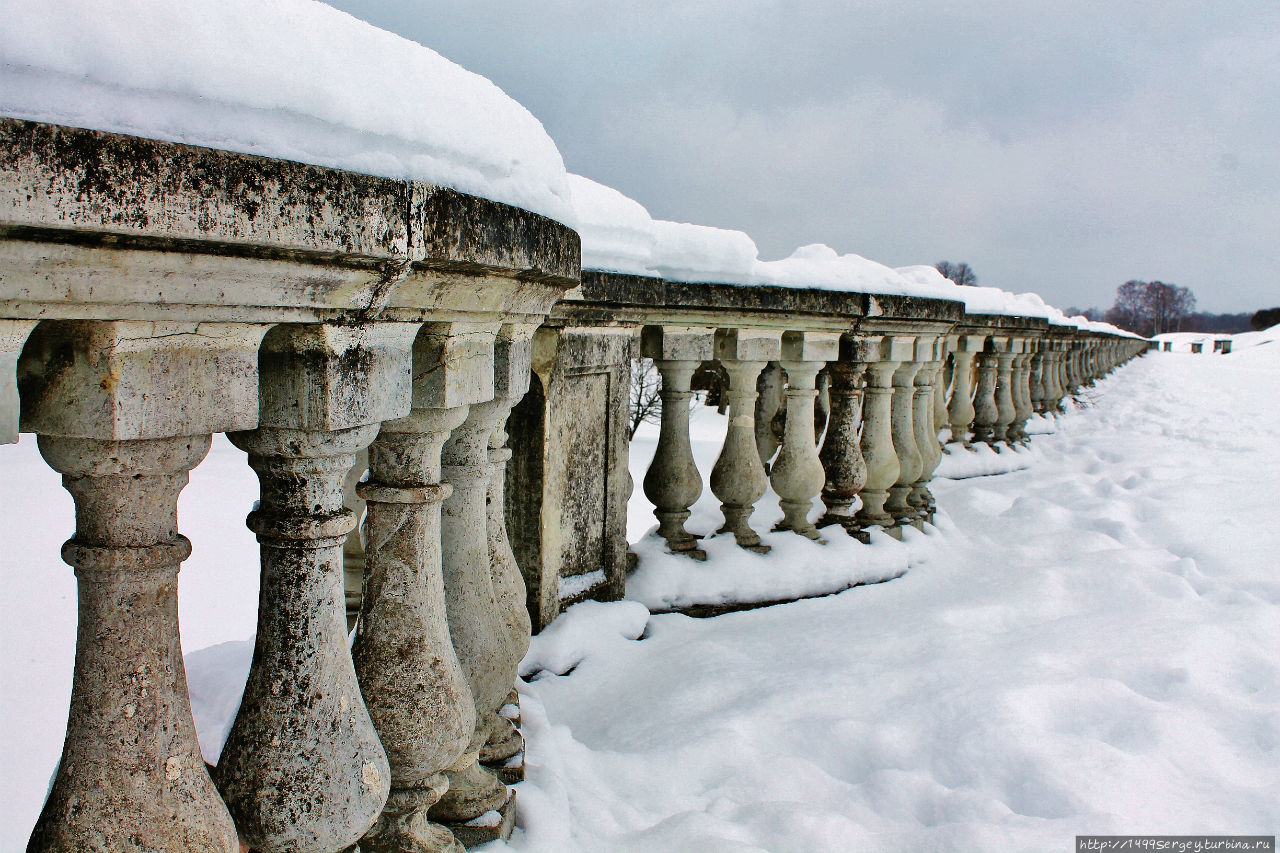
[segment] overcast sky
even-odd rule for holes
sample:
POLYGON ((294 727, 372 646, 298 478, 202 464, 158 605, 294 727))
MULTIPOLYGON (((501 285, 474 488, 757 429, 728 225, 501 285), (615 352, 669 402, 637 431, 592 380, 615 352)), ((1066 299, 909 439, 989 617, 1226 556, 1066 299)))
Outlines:
POLYGON ((1058 306, 1110 306, 1117 286, 1129 278, 1158 279, 1191 287, 1203 311, 1242 311, 1280 304, 1280 0, 1161 0, 946 2, 767 2, 763 0, 493 0, 335 0, 338 7, 426 45, 493 81, 532 111, 555 139, 570 170, 618 188, 661 218, 740 229, 754 236, 764 258, 784 256, 800 244, 820 242, 894 266, 950 260, 970 262, 983 285, 1039 292, 1058 306))

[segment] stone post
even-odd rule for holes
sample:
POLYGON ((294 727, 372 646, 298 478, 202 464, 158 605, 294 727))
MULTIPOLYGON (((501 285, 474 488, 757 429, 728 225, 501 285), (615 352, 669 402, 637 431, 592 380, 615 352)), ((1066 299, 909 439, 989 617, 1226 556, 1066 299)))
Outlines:
POLYGON ((865 391, 863 426, 860 446, 867 468, 867 482, 861 493, 862 506, 856 516, 860 529, 876 526, 887 528, 894 524, 894 517, 884 509, 890 490, 899 477, 900 465, 895 449, 892 425, 892 401, 894 393, 894 378, 899 365, 913 356, 913 338, 896 336, 882 338, 875 362, 869 362, 866 370, 867 384, 865 391))
POLYGON ((1013 418, 1006 430, 1005 437, 1010 444, 1027 441, 1025 425, 1032 412, 1028 387, 1029 365, 1028 338, 1016 338, 1011 341, 1011 349, 1013 353, 1010 375, 1010 391, 1014 412, 1013 418))
POLYGON ((177 574, 191 547, 177 529, 177 499, 192 469, 206 454, 212 432, 253 426, 257 417, 257 343, 267 328, 251 325, 45 321, 31 335, 18 366, 23 431, 38 433, 40 453, 59 472, 76 505, 76 531, 61 552, 77 575, 79 616, 71 699, 61 762, 27 848, 31 851, 127 851, 192 850, 234 853, 240 848, 231 817, 210 780, 195 735, 178 631, 177 574))
POLYGON ((818 523, 819 528, 839 523, 852 535, 858 534, 853 504, 867 482, 867 465, 859 445, 862 426, 864 375, 868 363, 877 358, 881 340, 879 336, 856 338, 848 335, 841 337, 839 359, 828 364, 830 404, 830 412, 826 435, 819 455, 826 476, 821 496, 827 510, 818 523))
POLYGON ((705 551, 697 547, 698 537, 685 530, 684 524, 702 491, 702 481, 693 458, 689 435, 690 380, 694 371, 701 362, 713 356, 713 331, 707 328, 665 327, 650 326, 642 330, 642 355, 653 359, 662 379, 661 397, 662 405, 660 434, 654 457, 643 480, 644 494, 655 506, 654 513, 659 522, 658 532, 666 541, 671 551, 701 560, 706 558, 705 551))
POLYGON ((1032 353, 1030 357, 1029 378, 1029 395, 1033 412, 1040 414, 1045 413, 1046 388, 1044 378, 1045 356, 1045 341, 1041 339, 1032 342, 1032 353))
POLYGON ((501 810, 504 825, 514 819, 514 806, 503 783, 479 764, 480 752, 496 728, 489 718, 505 701, 517 676, 518 657, 513 658, 512 638, 506 615, 500 610, 494 586, 488 532, 489 442, 495 428, 499 406, 473 406, 465 422, 455 430, 443 450, 444 480, 453 486, 453 494, 444 502, 442 525, 444 575, 450 632, 462 666, 468 678, 477 713, 477 726, 465 754, 449 773, 450 789, 431 812, 432 817, 449 824, 465 824, 492 810, 501 810))
POLYGON ((381 818, 361 840, 360 848, 371 853, 400 853, 404 851, 459 851, 461 847, 448 829, 429 823, 428 811, 450 787, 445 772, 465 755, 476 728, 476 713, 469 684, 453 645, 448 622, 441 547, 441 506, 453 488, 442 480, 441 449, 453 430, 466 419, 470 403, 491 396, 492 337, 458 323, 424 326, 414 344, 413 408, 407 417, 384 422, 370 450, 370 475, 358 488, 367 505, 367 568, 363 606, 352 654, 365 703, 389 757, 392 790, 381 818))
POLYGON ((895 372, 892 380, 894 390, 891 414, 891 423, 893 443, 899 464, 899 475, 890 490, 889 500, 885 508, 895 519, 895 528, 910 524, 915 518, 916 513, 908 502, 912 487, 922 470, 922 459, 918 448, 914 419, 915 379, 922 366, 929 345, 924 339, 914 338, 912 343, 913 351, 909 359, 902 362, 895 372))
POLYGON ((1015 353, 1014 349, 1018 344, 1017 339, 1005 339, 1004 346, 997 352, 997 374, 995 395, 997 415, 989 442, 993 447, 998 443, 1006 442, 1010 426, 1014 421, 1017 415, 1013 397, 1013 377, 1012 372, 1015 353))
MULTIPOLYGON (((494 357, 494 400, 476 407, 481 410, 490 409, 494 427, 490 435, 488 456, 490 465, 487 505, 487 534, 495 601, 508 635, 509 664, 517 669, 529 647, 532 623, 527 604, 527 590, 507 532, 505 506, 505 485, 507 465, 513 454, 507 443, 506 424, 513 408, 528 391, 531 374, 531 342, 536 326, 503 326, 495 342, 494 357)), ((480 754, 481 761, 491 765, 508 763, 523 751, 523 739, 511 721, 497 711, 506 704, 519 704, 513 680, 507 696, 484 718, 488 736, 480 754)), ((522 762, 514 776, 523 778, 522 762)))
POLYGON ((1046 383, 1045 400, 1045 412, 1056 416, 1061 411, 1061 403, 1065 393, 1061 378, 1062 370, 1062 351, 1063 343, 1059 340, 1051 340, 1048 344, 1049 349, 1045 354, 1045 365, 1042 381, 1046 383))
POLYGON ((922 357, 924 361, 915 378, 913 423, 921 465, 920 473, 914 481, 907 501, 909 505, 917 510, 918 516, 922 521, 931 521, 937 505, 928 486, 941 459, 942 452, 938 437, 938 431, 934 418, 934 388, 940 381, 945 342, 944 337, 932 339, 924 338, 917 341, 917 357, 922 357))
POLYGON ((951 395, 947 413, 952 441, 969 446, 969 427, 975 420, 973 373, 973 366, 975 355, 981 352, 985 341, 985 335, 958 335, 953 338, 951 346, 953 362, 951 395))
POLYGON ((761 543, 759 535, 750 527, 749 522, 755 503, 766 492, 768 481, 757 447, 754 417, 757 395, 757 379, 766 363, 780 357, 780 337, 777 332, 731 329, 716 332, 715 351, 729 377, 727 393, 729 405, 729 422, 722 450, 711 472, 710 483, 713 494, 720 499, 724 522, 718 533, 731 532, 739 546, 761 553, 769 552, 770 546, 761 543))
POLYGON ((991 338, 976 358, 978 365, 974 405, 975 413, 973 422, 972 441, 990 444, 994 439, 995 427, 999 417, 996 395, 998 364, 998 347, 1004 347, 1004 342, 991 338))
POLYGON ((787 332, 783 334, 781 366, 787 371, 786 410, 786 425, 781 449, 771 471, 770 478, 774 490, 780 497, 784 517, 775 525, 774 530, 789 530, 812 539, 821 538, 818 530, 807 517, 814 498, 819 494, 825 479, 814 436, 814 400, 817 395, 816 374, 838 356, 839 335, 834 333, 787 332))
MULTIPOLYGON (((240 707, 215 772, 215 779, 244 839, 257 851, 336 851, 354 845, 379 818, 390 792, 389 764, 361 695, 346 637, 341 552, 356 519, 343 503, 342 484, 359 451, 373 442, 382 421, 405 417, 410 411, 411 344, 419 326, 408 322, 351 325, 289 324, 274 327, 264 340, 260 354, 260 423, 256 430, 228 434, 232 442, 247 453, 260 482, 261 500, 246 522, 260 542, 262 562, 258 626, 253 661, 240 707)), ((366 591, 374 608, 380 603, 381 591, 366 591)))

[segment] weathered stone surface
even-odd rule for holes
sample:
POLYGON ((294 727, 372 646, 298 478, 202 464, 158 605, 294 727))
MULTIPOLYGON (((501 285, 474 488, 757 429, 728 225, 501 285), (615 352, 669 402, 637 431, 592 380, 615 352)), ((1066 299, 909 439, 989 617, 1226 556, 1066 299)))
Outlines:
POLYGON ((454 650, 447 621, 440 541, 440 505, 452 489, 441 480, 441 449, 452 430, 466 418, 466 406, 452 409, 414 409, 409 417, 384 423, 370 450, 369 479, 358 487, 368 506, 365 585, 361 615, 352 655, 366 707, 387 753, 391 776, 391 794, 381 818, 361 841, 362 849, 391 853, 457 850, 447 829, 428 823, 427 812, 449 786, 443 771, 465 753, 477 720, 469 685, 454 650))
POLYGON ((880 342, 879 336, 865 338, 847 337, 841 340, 839 360, 828 363, 830 413, 826 433, 819 456, 823 466, 825 479, 822 491, 826 511, 818 523, 819 528, 839 523, 852 533, 856 525, 852 505, 867 482, 867 466, 862 454, 859 440, 862 427, 864 376, 867 364, 876 358, 880 342))
POLYGON ((190 543, 177 532, 177 499, 190 471, 208 452, 208 435, 121 442, 41 436, 38 444, 46 460, 59 472, 76 505, 76 535, 63 546, 63 557, 77 572, 79 618, 71 703, 61 762, 51 790, 27 847, 31 851, 145 851, 174 850, 233 853, 239 848, 231 818, 210 781, 195 736, 178 633, 177 576, 181 561, 190 553, 190 543))
POLYGON ((261 504, 247 518, 261 545, 262 573, 255 650, 243 699, 215 772, 215 779, 244 839, 263 853, 340 850, 358 841, 380 815, 391 789, 388 760, 364 705, 346 640, 342 570, 342 546, 356 519, 342 503, 341 484, 357 453, 375 438, 377 423, 345 429, 306 431, 269 426, 228 436, 245 452, 261 483, 261 504))
POLYGON ((573 598, 561 599, 560 580, 604 569, 604 580, 578 595, 612 601, 622 596, 626 566, 626 504, 632 488, 628 459, 629 385, 634 338, 626 327, 576 327, 566 328, 542 327, 533 338, 531 355, 532 385, 506 422, 511 451, 504 497, 507 533, 527 590, 527 605, 535 631, 548 624, 573 598))
POLYGON ((518 659, 512 660, 510 638, 494 594, 487 530, 488 460, 489 440, 494 428, 493 411, 472 408, 463 424, 455 428, 443 451, 442 477, 454 490, 443 504, 442 539, 444 578, 450 634, 474 701, 478 722, 465 754, 449 771, 449 790, 431 812, 432 818, 448 823, 466 822, 503 803, 507 791, 492 775, 478 765, 478 753, 487 736, 483 719, 501 705, 517 676, 518 659))
POLYGON ((893 396, 891 407, 891 427, 893 446, 899 462, 899 473, 894 485, 890 487, 889 499, 885 506, 885 511, 894 517, 897 526, 910 523, 916 516, 908 501, 912 487, 922 470, 922 459, 919 452, 914 424, 915 378, 921 367, 918 346, 906 361, 902 362, 896 370, 892 378, 893 396))
POLYGON ((258 347, 268 326, 248 324, 67 321, 44 321, 29 335, 19 367, 18 384, 23 403, 22 427, 24 431, 112 440, 129 440, 247 429, 258 423, 258 347))

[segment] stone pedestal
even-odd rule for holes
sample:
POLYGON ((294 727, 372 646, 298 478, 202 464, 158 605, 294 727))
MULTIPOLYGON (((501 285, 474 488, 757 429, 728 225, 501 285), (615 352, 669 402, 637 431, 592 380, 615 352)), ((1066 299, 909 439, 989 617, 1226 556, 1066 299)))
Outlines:
POLYGON ((547 625, 566 605, 585 598, 614 601, 623 595, 627 565, 627 500, 632 489, 628 449, 630 375, 635 346, 631 329, 612 327, 542 328, 533 335, 528 391, 513 409, 506 426, 512 456, 506 467, 507 479, 503 493, 507 534, 527 592, 527 609, 535 631, 547 625), (577 595, 561 599, 561 578, 592 576, 604 576, 577 595))

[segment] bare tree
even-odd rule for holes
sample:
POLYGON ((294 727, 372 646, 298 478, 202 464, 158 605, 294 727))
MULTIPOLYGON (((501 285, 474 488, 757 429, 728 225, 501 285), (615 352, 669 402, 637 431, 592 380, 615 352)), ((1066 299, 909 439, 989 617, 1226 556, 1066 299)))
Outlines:
POLYGON ((970 265, 963 262, 956 264, 944 260, 937 263, 935 267, 942 275, 959 285, 972 286, 977 285, 977 277, 970 265))
POLYGON ((642 422, 655 423, 660 422, 661 406, 660 389, 661 383, 660 376, 652 359, 642 358, 634 361, 631 372, 630 395, 630 421, 628 439, 632 439, 642 422))
POLYGON ((1106 315, 1106 320, 1122 328, 1147 336, 1178 330, 1182 320, 1194 311, 1197 300, 1188 288, 1157 281, 1148 282, 1136 280, 1131 280, 1117 288, 1115 303, 1106 315))

